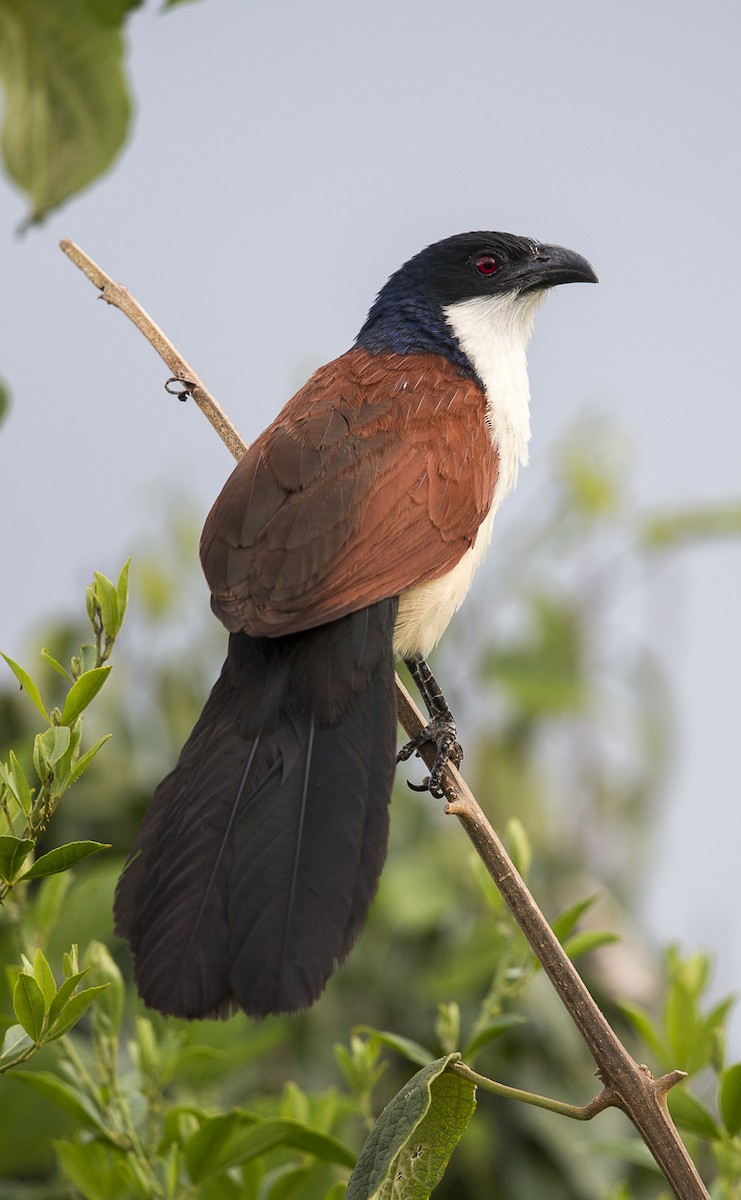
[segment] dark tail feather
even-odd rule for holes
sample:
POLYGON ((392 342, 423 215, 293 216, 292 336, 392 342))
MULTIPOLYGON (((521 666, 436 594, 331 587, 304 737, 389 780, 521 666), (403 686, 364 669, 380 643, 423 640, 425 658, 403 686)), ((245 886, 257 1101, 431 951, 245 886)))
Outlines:
POLYGON ((312 631, 271 640, 233 633, 223 670, 173 772, 159 784, 116 892, 116 931, 128 940, 134 955, 136 982, 144 1002, 164 1013, 191 1018, 224 1015, 237 1004, 254 1016, 305 1008, 319 996, 334 966, 346 957, 365 919, 386 854, 388 805, 395 760, 396 710, 392 641, 397 602, 389 599, 312 631))

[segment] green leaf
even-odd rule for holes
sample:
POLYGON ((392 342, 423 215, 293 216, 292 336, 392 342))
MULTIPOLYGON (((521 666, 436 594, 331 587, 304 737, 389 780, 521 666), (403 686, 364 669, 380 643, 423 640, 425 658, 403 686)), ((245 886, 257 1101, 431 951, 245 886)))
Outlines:
POLYGON ((46 730, 41 736, 41 740, 47 761, 52 768, 62 759, 68 748, 70 743, 71 732, 69 728, 55 725, 46 730))
POLYGON ((170 1146, 169 1154, 166 1161, 166 1197, 176 1199, 179 1189, 181 1152, 180 1147, 175 1141, 170 1146))
POLYGON ((510 1030, 528 1021, 526 1016, 516 1013, 505 1013, 489 1022, 477 1032, 464 1049, 463 1056, 467 1061, 481 1049, 492 1041, 502 1036, 510 1030))
POLYGON ((37 734, 34 739, 33 748, 33 763, 39 779, 43 783, 47 783, 51 777, 51 769, 48 763, 45 752, 45 745, 41 734, 37 734))
POLYGON ((30 785, 22 768, 12 748, 9 755, 14 785, 12 789, 25 815, 30 814, 33 800, 30 785))
POLYGON ((57 790, 65 790, 69 785, 73 762, 77 760, 82 732, 81 721, 75 721, 71 727, 61 726, 60 728, 67 729, 70 735, 67 749, 59 759, 54 763, 55 781, 57 790))
POLYGON ((601 946, 614 943, 621 940, 619 934, 609 931, 595 929, 581 932, 568 939, 563 943, 563 947, 570 959, 574 959, 588 952, 601 946))
POLYGON ((708 1013, 705 1018, 705 1025, 710 1031, 722 1030, 730 1011, 734 1007, 737 998, 732 994, 719 1001, 708 1013))
POLYGON ((294 1082, 290 1080, 284 1084, 282 1093, 280 1111, 279 1116, 305 1123, 309 1122, 311 1118, 311 1105, 308 1095, 294 1082))
POLYGON ((36 951, 33 966, 34 977, 40 988, 44 999, 45 1010, 48 1014, 52 1002, 57 992, 56 982, 50 965, 39 947, 36 951))
POLYGON ((68 978, 80 972, 78 956, 78 947, 76 943, 73 943, 68 951, 64 953, 63 960, 63 967, 65 978, 68 978))
POLYGON ((66 0, 62 5, 44 0, 0 0, 0 75, 5 87, 4 121, 2 146, 8 173, 32 200, 29 222, 38 222, 52 209, 96 179, 112 164, 127 135, 131 109, 122 71, 124 44, 120 28, 103 19, 90 0, 66 0))
POLYGON ((95 597, 101 613, 101 618, 104 631, 109 638, 115 638, 120 628, 117 588, 108 577, 97 571, 94 573, 95 583, 95 597))
POLYGON ((0 1062, 15 1059, 34 1043, 20 1024, 12 1024, 5 1032, 0 1053, 0 1062))
POLYGON ((430 1086, 450 1062, 458 1059, 459 1055, 448 1055, 427 1065, 390 1101, 374 1126, 361 1152, 357 1165, 349 1182, 346 1200, 367 1200, 379 1192, 402 1149, 423 1119, 430 1107, 432 1095, 430 1086))
MULTIPOLYGON (((38 688, 34 681, 22 667, 4 653, 0 653, 18 680, 22 688, 36 706, 47 722, 51 721, 44 705, 38 688)), ((0 7, 0 35, 2 31, 2 7, 0 7)), ((0 36, 0 64, 2 59, 2 37, 0 36)))
POLYGON ((84 970, 73 974, 65 979, 57 991, 49 1007, 49 1029, 53 1027, 66 1003, 77 987, 79 982, 87 972, 88 968, 84 970))
POLYGON ((62 713, 62 725, 70 725, 91 702, 103 686, 111 669, 110 665, 95 667, 81 675, 75 682, 66 697, 62 713))
POLYGON ((349 1149, 336 1139, 299 1122, 283 1119, 260 1120, 251 1114, 236 1111, 208 1119, 185 1146, 185 1162, 193 1183, 201 1183, 224 1171, 255 1158, 278 1146, 291 1147, 325 1161, 352 1168, 356 1159, 349 1149))
POLYGON ((475 1088, 471 1083, 446 1069, 460 1055, 444 1056, 420 1071, 391 1101, 384 1110, 364 1146, 346 1191, 346 1200, 425 1200, 441 1178, 451 1154, 461 1137, 475 1108, 475 1088))
POLYGON ((41 655, 45 662, 55 670, 59 674, 67 680, 71 680, 71 677, 63 665, 56 659, 52 656, 47 648, 42 648, 41 655))
POLYGON ((335 1059, 351 1091, 358 1094, 371 1092, 386 1069, 387 1063, 380 1060, 380 1043, 377 1037, 364 1038, 355 1031, 351 1037, 349 1048, 339 1043, 334 1046, 335 1059))
POLYGON ((67 890, 71 882, 71 877, 62 873, 46 878, 35 891, 32 909, 32 923, 43 941, 47 939, 52 930, 63 911, 63 905, 67 890))
POLYGON ((33 1042, 38 1043, 43 1029, 46 1008, 42 991, 34 977, 22 971, 18 977, 13 993, 13 1008, 18 1021, 22 1026, 33 1042))
MULTIPOLYGON (((267 1200, 289 1200, 311 1179, 311 1168, 304 1166, 297 1167, 291 1164, 287 1164, 265 1174, 260 1196, 265 1196, 267 1200)), ((344 1197, 344 1185, 340 1194, 344 1197)), ((326 1192, 323 1200, 329 1200, 326 1192)), ((329 1193, 330 1197, 334 1189, 329 1193)))
POLYGON ((32 796, 30 786, 23 770, 13 750, 10 750, 10 771, 12 780, 9 784, 22 810, 26 816, 30 814, 32 803, 32 796))
POLYGON ((679 981, 692 998, 697 1001, 708 986, 712 965, 709 955, 701 950, 690 955, 682 956, 677 946, 670 946, 667 953, 667 964, 671 974, 672 982, 679 981))
MULTIPOLYGON (((660 1171, 648 1147, 638 1138, 625 1136, 621 1137, 614 1136, 606 1140, 599 1138, 590 1141, 590 1153, 597 1153, 618 1160, 623 1164, 631 1164, 656 1177, 660 1177, 660 1171)), ((610 1200, 635 1200, 632 1192, 621 1190, 615 1195, 609 1192, 610 1200)), ((666 1192, 661 1192, 656 1200, 671 1200, 666 1192)))
POLYGON ((99 985, 93 986, 76 993, 65 1003, 48 1036, 47 1040, 52 1041, 57 1039, 67 1033, 79 1021, 96 997, 110 987, 109 982, 99 985))
POLYGON ((137 1042, 138 1050, 138 1064, 141 1074, 156 1079, 160 1076, 162 1063, 161 1051, 151 1021, 144 1017, 138 1017, 136 1021, 137 1042))
POLYGON ((10 883, 14 882, 18 873, 21 869, 29 853, 33 850, 35 843, 29 839, 20 839, 10 835, 0 835, 0 875, 5 882, 10 883))
POLYGON ((174 1142, 181 1146, 198 1131, 198 1127, 209 1119, 209 1115, 201 1108, 194 1104, 178 1104, 174 1103, 165 1109, 162 1115, 160 1150, 174 1142))
POLYGON ((718 1097, 719 1111, 724 1124, 730 1136, 735 1137, 741 1130, 741 1062, 732 1065, 721 1073, 718 1097))
POLYGON ((704 1138, 712 1141, 721 1139, 721 1131, 708 1109, 693 1095, 683 1087, 675 1087, 668 1093, 667 1102, 670 1114, 677 1125, 687 1131, 699 1135, 704 1138))
MULTIPOLYGON (((96 1017, 106 1018, 107 1031, 118 1036, 122 1024, 125 1001, 125 988, 121 972, 104 943, 93 940, 88 947, 85 956, 86 967, 90 970, 89 985, 107 985, 96 1009, 96 1017)), ((155 1055, 159 1056, 159 1048, 152 1033, 155 1055)), ((150 1024, 140 1017, 137 1022, 138 1031, 143 1024, 150 1024)), ((142 1039, 140 1034, 139 1045, 141 1049, 142 1039)))
POLYGON ((132 558, 128 558, 123 567, 119 575, 116 587, 116 591, 118 615, 118 629, 119 631, 124 619, 128 602, 128 588, 129 572, 132 558))
POLYGON ((127 14, 141 6, 143 0, 88 0, 88 6, 91 12, 101 24, 118 25, 127 14))
POLYGON ((663 1063, 667 1062, 668 1057, 666 1048, 662 1040, 657 1027, 649 1013, 643 1007, 626 1000, 618 1000, 617 1004, 620 1010, 653 1052, 663 1063))
POLYGON ((387 1178, 381 1196, 390 1199, 402 1196, 407 1200, 426 1200, 442 1178, 451 1156, 464 1132, 476 1106, 474 1085, 451 1072, 446 1072, 431 1083, 432 1104, 424 1120, 420 1123, 396 1160, 392 1178, 387 1178))
POLYGON ((71 1115, 84 1126, 102 1134, 106 1133, 105 1126, 98 1112, 89 1097, 49 1072, 31 1072, 24 1069, 13 1076, 14 1079, 41 1095, 71 1115))
POLYGON ((425 1066, 433 1062, 433 1053, 426 1047, 415 1041, 387 1031, 381 1031, 369 1026, 358 1026, 353 1032, 366 1034, 376 1041, 391 1048, 411 1062, 421 1066, 425 1066))
POLYGON ((89 1097, 46 1070, 23 1070, 12 1078, 42 1096, 75 1118, 87 1129, 95 1129, 97 1133, 106 1134, 106 1128, 100 1115, 89 1097))
POLYGON ((155 1193, 143 1174, 131 1152, 103 1142, 89 1141, 83 1144, 55 1141, 54 1146, 63 1175, 73 1185, 75 1193, 89 1200, 150 1200, 154 1195, 162 1196, 159 1186, 155 1193))
POLYGON ((77 674, 83 674, 94 668, 97 660, 97 650, 95 646, 89 643, 80 646, 80 659, 82 670, 77 674))
POLYGON ((558 915, 550 925, 556 936, 561 942, 572 933, 581 918, 601 897, 601 893, 595 893, 585 899, 578 901, 570 906, 558 915))
POLYGON ((333 1185, 325 1195, 324 1200, 345 1200, 346 1194, 345 1184, 341 1181, 339 1181, 333 1185))
POLYGON ((81 756, 72 769, 69 781, 70 785, 76 782, 105 743, 110 739, 111 735, 107 734, 100 738, 91 749, 81 756))
POLYGON ((446 1053, 453 1053, 459 1048, 461 1040, 461 1020, 460 1007, 456 1001, 438 1003, 438 1016, 435 1023, 435 1033, 441 1049, 446 1053))
POLYGON ((664 1019, 670 1048, 677 1067, 691 1072, 698 1067, 697 1056, 702 1054, 702 1048, 699 1043, 704 1040, 695 996, 680 982, 676 978, 670 986, 665 1005, 664 1019))
POLYGON ((247 1117, 236 1111, 205 1120, 198 1131, 190 1138, 185 1147, 185 1163, 190 1176, 194 1183, 199 1183, 208 1175, 210 1165, 224 1150, 247 1117))
POLYGON ((39 857, 28 871, 23 874, 20 879, 36 878, 67 870, 74 865, 88 856, 104 849, 109 849, 111 845, 92 841, 78 841, 65 844, 39 857))
POLYGON ((521 821, 514 817, 507 820, 505 831, 505 845, 516 868, 523 879, 527 879, 532 861, 532 848, 528 833, 521 821))
POLYGON ((8 413, 10 406, 10 392, 4 381, 0 378, 0 423, 1 425, 8 413))

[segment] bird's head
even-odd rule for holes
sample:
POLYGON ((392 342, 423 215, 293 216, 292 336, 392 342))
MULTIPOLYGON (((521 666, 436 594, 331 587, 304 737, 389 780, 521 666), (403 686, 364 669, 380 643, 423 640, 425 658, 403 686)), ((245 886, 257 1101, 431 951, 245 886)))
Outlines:
POLYGON ((370 350, 389 350, 406 353, 435 350, 456 357, 455 315, 465 306, 500 313, 508 319, 520 316, 531 323, 533 310, 548 288, 574 282, 597 282, 597 276, 587 260, 571 250, 519 236, 494 232, 470 232, 453 236, 428 246, 396 271, 381 290, 356 341, 370 350))

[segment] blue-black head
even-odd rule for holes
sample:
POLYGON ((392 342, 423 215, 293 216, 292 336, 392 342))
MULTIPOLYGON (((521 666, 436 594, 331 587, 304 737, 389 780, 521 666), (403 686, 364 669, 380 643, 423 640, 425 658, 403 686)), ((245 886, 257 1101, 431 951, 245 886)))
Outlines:
MULTIPOLYGON (((443 311, 449 306, 465 300, 505 294, 526 294, 573 282, 597 282, 597 276, 588 261, 580 255, 562 247, 511 234, 479 231, 455 235, 427 247, 408 261, 391 276, 379 294, 355 343, 371 350, 392 350, 397 353, 441 352, 454 359, 458 357, 454 335, 443 311)), ((462 355, 464 368, 469 364, 462 355)))

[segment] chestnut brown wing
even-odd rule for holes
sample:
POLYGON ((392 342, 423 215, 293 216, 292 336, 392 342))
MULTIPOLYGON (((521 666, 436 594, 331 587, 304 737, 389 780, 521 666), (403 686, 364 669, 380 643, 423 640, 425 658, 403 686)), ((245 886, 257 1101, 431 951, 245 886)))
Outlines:
POLYGON ((240 460, 207 518, 201 541, 201 559, 211 589, 213 609, 230 631, 241 629, 252 635, 285 635, 320 625, 449 571, 470 547, 491 505, 499 462, 486 420, 486 401, 480 386, 441 356, 432 354, 401 356, 355 349, 317 371, 240 460))

